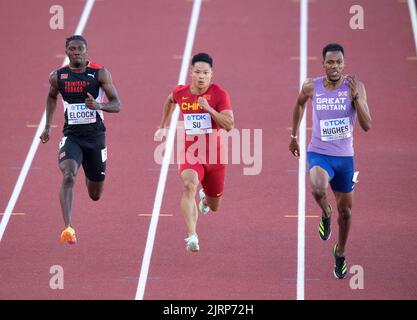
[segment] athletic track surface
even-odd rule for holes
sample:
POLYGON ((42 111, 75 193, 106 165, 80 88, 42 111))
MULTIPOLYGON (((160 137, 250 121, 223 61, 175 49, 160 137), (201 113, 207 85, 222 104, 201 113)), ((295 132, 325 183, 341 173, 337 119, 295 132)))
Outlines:
MULTIPOLYGON (((179 208, 181 182, 175 165, 170 165, 143 296, 145 300, 219 299, 270 300, 295 300, 303 284, 302 296, 306 300, 417 299, 417 277, 411 275, 417 262, 417 213, 415 208, 417 177, 417 57, 407 2, 394 0, 373 1, 319 0, 308 1, 308 46, 307 73, 308 77, 321 75, 321 48, 329 42, 340 42, 345 48, 346 70, 365 83, 373 122, 371 131, 364 133, 357 124, 355 132, 355 164, 360 173, 354 200, 352 227, 346 253, 348 267, 361 266, 364 272, 364 288, 353 290, 350 285, 353 272, 340 282, 332 274, 333 259, 331 251, 337 235, 337 224, 334 218, 332 241, 321 242, 317 230, 320 212, 311 195, 307 175, 306 180, 305 259, 302 285, 297 279, 298 162, 288 150, 292 110, 299 89, 300 51, 300 2, 293 0, 204 0, 201 5, 192 52, 208 51, 214 58, 214 80, 230 92, 237 129, 249 129, 253 138, 254 129, 262 129, 262 172, 257 175, 243 175, 244 163, 229 165, 222 208, 218 213, 200 217, 198 227, 201 249, 197 255, 187 252, 184 246, 185 228, 179 208), (364 10, 364 30, 351 30, 349 7, 359 3, 364 10)), ((0 243, 0 299, 135 299, 154 204, 160 169, 153 156, 158 143, 153 141, 153 134, 160 120, 163 101, 178 81, 193 4, 191 0, 114 1, 96 0, 83 30, 89 46, 89 58, 109 68, 122 101, 122 113, 105 115, 108 150, 107 175, 103 197, 98 203, 88 199, 82 170, 75 186, 73 213, 79 243, 71 247, 58 241, 63 225, 58 197, 61 175, 57 166, 57 150, 63 122, 62 107, 59 102, 50 142, 37 148, 0 243), (64 290, 51 290, 51 266, 62 266, 64 273, 64 290)), ((65 24, 63 30, 51 30, 49 9, 56 0, 0 2, 0 34, 4 44, 0 53, 3 71, 1 90, 3 94, 2 123, 0 127, 0 204, 3 218, 44 110, 50 72, 63 64, 65 37, 74 34, 86 1, 61 0, 65 24)), ((307 113, 307 142, 310 138, 311 115, 307 113)))

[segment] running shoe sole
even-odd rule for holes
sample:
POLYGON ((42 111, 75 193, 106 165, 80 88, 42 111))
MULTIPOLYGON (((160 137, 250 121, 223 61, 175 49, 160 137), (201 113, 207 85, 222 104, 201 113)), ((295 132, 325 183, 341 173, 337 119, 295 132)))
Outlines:
POLYGON ((66 242, 69 244, 75 244, 77 240, 76 239, 75 233, 73 229, 71 230, 68 229, 70 228, 66 228, 61 234, 61 240, 62 242, 66 242))
POLYGON ((210 209, 209 207, 204 205, 203 203, 203 199, 205 199, 205 194, 203 189, 202 187, 199 191, 200 202, 199 203, 199 210, 202 214, 207 215, 209 213, 210 209))
POLYGON ((196 236, 191 236, 185 239, 186 243, 186 250, 189 251, 194 252, 198 252, 200 250, 199 245, 198 237, 196 236), (193 237, 195 239, 189 239, 193 237))

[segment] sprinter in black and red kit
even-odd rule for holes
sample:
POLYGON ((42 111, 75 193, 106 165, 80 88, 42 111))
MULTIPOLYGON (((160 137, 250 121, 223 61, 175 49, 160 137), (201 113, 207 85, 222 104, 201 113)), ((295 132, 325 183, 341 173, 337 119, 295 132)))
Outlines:
POLYGON ((73 245, 76 241, 75 231, 72 224, 72 210, 73 188, 80 165, 82 165, 85 173, 88 192, 91 199, 95 201, 99 200, 103 190, 106 168, 107 151, 105 139, 104 112, 116 113, 120 111, 120 100, 109 71, 101 65, 87 60, 87 41, 81 36, 75 35, 66 39, 66 53, 69 59, 69 64, 60 68, 50 74, 50 87, 46 103, 46 124, 40 138, 44 144, 50 140, 52 118, 57 106, 57 98, 60 93, 63 101, 65 122, 63 130, 63 136, 60 142, 58 159, 63 178, 59 196, 65 225, 65 229, 61 234, 61 240, 73 245), (103 93, 107 96, 108 102, 103 103, 103 93))

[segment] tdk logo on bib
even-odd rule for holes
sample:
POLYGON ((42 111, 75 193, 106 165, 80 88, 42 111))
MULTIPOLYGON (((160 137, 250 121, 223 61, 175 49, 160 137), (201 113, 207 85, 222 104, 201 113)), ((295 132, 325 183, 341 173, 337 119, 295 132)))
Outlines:
POLYGON ((89 109, 84 105, 86 104, 81 103, 83 104, 71 104, 70 107, 71 111, 76 111, 89 109))
POLYGON ((328 120, 324 122, 325 126, 332 126, 341 125, 345 125, 346 118, 342 119, 328 120))
POLYGON ((212 124, 211 117, 209 113, 199 113, 197 114, 184 114, 184 125, 186 132, 186 134, 202 134, 211 133, 212 131, 212 124))
POLYGON ((96 110, 91 110, 84 104, 83 103, 79 104, 71 104, 63 103, 66 107, 68 119, 68 124, 73 125, 86 124, 95 123, 96 121, 96 110))
POLYGON ((187 120, 192 121, 202 121, 207 120, 207 114, 189 114, 191 115, 187 115, 187 120))

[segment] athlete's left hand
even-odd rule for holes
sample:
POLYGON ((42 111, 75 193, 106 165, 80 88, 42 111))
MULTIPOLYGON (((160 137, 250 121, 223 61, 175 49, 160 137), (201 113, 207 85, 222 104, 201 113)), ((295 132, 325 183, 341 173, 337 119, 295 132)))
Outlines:
POLYGON ((45 126, 45 127, 40 137, 42 143, 47 143, 50 139, 51 131, 50 127, 45 126))
POLYGON ((97 110, 101 109, 101 104, 95 101, 94 97, 88 92, 87 93, 88 98, 85 99, 85 104, 89 109, 93 110, 97 110))
POLYGON ((208 111, 209 108, 211 108, 209 104, 208 105, 208 101, 203 97, 199 97, 198 100, 198 104, 203 110, 208 111))
POLYGON ((297 140, 292 138, 291 139, 289 146, 289 149, 292 154, 297 157, 301 156, 300 155, 300 148, 297 140))
POLYGON ((346 77, 347 81, 348 79, 350 89, 351 97, 352 100, 354 98, 352 97, 357 97, 359 93, 358 92, 358 88, 357 83, 355 77, 356 76, 348 75, 346 77))

